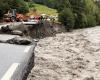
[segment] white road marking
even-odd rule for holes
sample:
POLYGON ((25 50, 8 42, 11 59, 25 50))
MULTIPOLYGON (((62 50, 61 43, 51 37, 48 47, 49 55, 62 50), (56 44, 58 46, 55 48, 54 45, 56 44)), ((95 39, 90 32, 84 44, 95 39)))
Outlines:
POLYGON ((11 78, 13 75, 13 74, 17 68, 20 64, 21 63, 13 63, 11 66, 2 78, 1 80, 11 80, 11 78))
POLYGON ((29 52, 29 51, 31 47, 32 46, 27 46, 24 51, 25 53, 29 52))

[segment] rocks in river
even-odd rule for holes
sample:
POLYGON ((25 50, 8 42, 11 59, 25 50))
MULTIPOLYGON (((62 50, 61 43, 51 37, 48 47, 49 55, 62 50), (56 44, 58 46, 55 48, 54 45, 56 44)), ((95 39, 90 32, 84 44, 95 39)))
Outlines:
POLYGON ((87 78, 83 79, 84 80, 95 80, 94 77, 85 77, 87 78))
POLYGON ((28 45, 32 43, 32 41, 26 38, 16 37, 15 38, 8 40, 7 39, 7 43, 13 44, 24 45, 28 45))

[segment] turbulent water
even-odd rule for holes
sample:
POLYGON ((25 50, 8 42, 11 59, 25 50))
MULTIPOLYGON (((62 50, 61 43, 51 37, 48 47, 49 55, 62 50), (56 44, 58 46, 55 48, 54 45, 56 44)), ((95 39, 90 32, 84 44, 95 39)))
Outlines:
POLYGON ((78 30, 72 31, 74 32, 66 33, 68 32, 64 33, 57 34, 57 35, 53 37, 49 37, 42 39, 38 42, 37 47, 35 49, 35 57, 36 55, 35 62, 35 66, 32 70, 27 79, 28 80, 100 80, 100 26, 97 27, 84 29, 78 30))

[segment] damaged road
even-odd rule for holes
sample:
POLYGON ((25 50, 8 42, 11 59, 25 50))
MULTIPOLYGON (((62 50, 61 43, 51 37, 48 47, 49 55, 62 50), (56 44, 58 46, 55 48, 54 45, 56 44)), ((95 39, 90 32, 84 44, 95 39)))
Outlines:
POLYGON ((4 34, 0 34, 0 60, 1 58, 0 63, 0 80, 24 80, 26 79, 28 74, 34 65, 34 49, 36 45, 36 43, 32 41, 27 38, 25 38, 21 36, 21 37, 17 35, 16 37, 16 35, 4 34))
POLYGON ((35 57, 36 55, 35 62, 35 66, 32 70, 27 79, 28 80, 100 80, 100 26, 97 27, 84 29, 76 30, 72 32, 68 33, 63 33, 57 34, 57 35, 53 37, 49 37, 42 39, 38 42, 37 47, 35 49, 35 57))

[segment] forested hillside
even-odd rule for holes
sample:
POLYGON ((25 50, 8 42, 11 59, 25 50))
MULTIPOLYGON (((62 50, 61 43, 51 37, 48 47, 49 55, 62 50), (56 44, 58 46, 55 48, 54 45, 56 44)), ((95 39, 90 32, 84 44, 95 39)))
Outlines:
MULTIPOLYGON (((8 11, 8 10, 13 8, 18 10, 16 11, 22 13, 27 13, 29 10, 30 6, 32 6, 30 7, 40 6, 39 4, 38 6, 39 3, 40 4, 48 6, 48 7, 57 9, 57 10, 59 14, 59 16, 58 17, 60 22, 66 26, 66 29, 71 28, 80 28, 89 27, 93 26, 98 25, 100 24, 100 1, 97 2, 93 0, 0 0, 0 17, 2 17, 4 13, 8 11), (29 2, 33 3, 30 5, 29 5, 29 2), (35 3, 38 3, 36 5, 32 5, 35 3)), ((40 9, 40 7, 36 8, 38 7, 35 8, 39 9, 38 8, 40 9)), ((46 11, 48 10, 43 10, 46 11)))
POLYGON ((46 5, 50 7, 55 8, 58 10, 59 14, 59 21, 65 25, 67 29, 70 28, 81 28, 94 26, 100 24, 100 1, 97 2, 93 0, 32 0, 37 3, 46 5))
POLYGON ((59 0, 60 4, 58 7, 58 11, 60 12, 59 16, 59 20, 66 26, 67 26, 67 29, 69 25, 69 27, 80 28, 89 27, 94 26, 98 24, 100 24, 100 19, 99 21, 100 17, 100 10, 96 3, 95 4, 94 0, 62 0, 64 1, 59 0))

